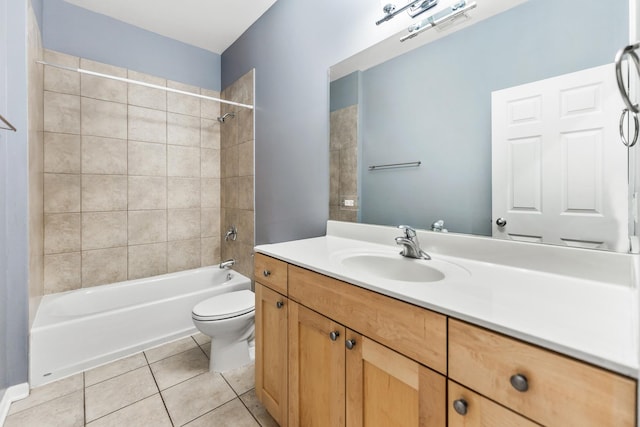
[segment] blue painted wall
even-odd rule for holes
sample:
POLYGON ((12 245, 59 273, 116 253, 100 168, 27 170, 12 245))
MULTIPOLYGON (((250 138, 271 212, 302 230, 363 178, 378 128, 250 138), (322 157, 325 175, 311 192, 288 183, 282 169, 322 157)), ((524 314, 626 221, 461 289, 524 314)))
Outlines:
POLYGON ((359 89, 361 76, 362 72, 358 71, 353 72, 330 83, 330 111, 332 112, 359 103, 359 89))
POLYGON ((43 28, 43 3, 44 0, 31 0, 31 2, 36 18, 39 28, 43 28))
POLYGON ((43 44, 46 48, 97 61, 213 90, 220 91, 221 56, 203 49, 180 42, 68 3, 63 0, 45 0, 43 12, 43 44))
POLYGON ((256 69, 255 154, 256 192, 256 242, 260 244, 318 236, 325 233, 328 215, 329 185, 329 148, 328 144, 329 90, 328 68, 371 44, 389 35, 390 26, 373 24, 380 14, 379 3, 368 0, 326 0, 318 3, 298 0, 279 0, 230 47, 222 54, 222 78, 223 89, 254 67, 256 69))
POLYGON ((0 131, 0 390, 27 381, 28 369, 28 163, 28 138, 26 44, 27 12, 27 2, 7 0, 0 0, 0 75, 0 112, 9 119, 19 132, 0 131))
MULTIPOLYGON (((8 386, 7 371, 7 350, 8 346, 7 335, 7 312, 9 303, 7 299, 8 284, 7 275, 7 233, 6 224, 7 210, 6 187, 7 149, 7 138, 6 131, 0 130, 0 399, 2 399, 8 386)), ((7 63, 7 0, 0 0, 0 113, 4 115, 7 110, 6 87, 7 63)))
MULTIPOLYGON (((222 55, 222 80, 224 88, 252 68, 256 68, 256 240, 258 244, 324 235, 328 209, 329 186, 328 133, 329 96, 327 68, 381 39, 379 32, 396 19, 379 26, 372 24, 379 16, 379 3, 368 0, 339 1, 335 0, 313 3, 295 0, 280 0, 228 49, 222 55)), ((452 79, 473 80, 478 66, 505 57, 509 52, 494 52, 490 55, 474 56, 478 63, 467 65, 462 69, 448 69, 452 79)), ((543 2, 551 6, 538 12, 532 21, 533 30, 545 39, 548 22, 556 13, 555 1, 531 0, 532 5, 543 2)), ((583 47, 577 54, 590 49, 589 43, 601 36, 608 38, 597 23, 585 39, 580 32, 567 35, 583 47)), ((514 24, 508 28, 508 36, 496 34, 490 44, 503 45, 510 39, 516 43, 530 29, 514 24)), ((532 45, 527 43, 520 63, 515 66, 524 68, 538 60, 530 49, 532 45)), ((581 1, 578 8, 574 0, 557 2, 576 7, 572 16, 578 17, 591 7, 581 1)), ((486 186, 461 177, 457 186, 467 186, 486 192, 486 186)), ((452 100, 439 107, 456 113, 460 102, 452 100)), ((460 150, 456 155, 469 164, 471 155, 460 150)), ((477 200, 475 191, 469 190, 474 199, 463 202, 465 208, 477 200)), ((484 170, 470 170, 468 176, 486 175, 484 170)), ((620 24, 620 32, 626 32, 627 22, 626 18, 620 24)), ((627 41, 626 36, 615 45, 616 50, 627 41)), ((450 194, 451 203, 459 203, 459 197, 450 194)), ((481 94, 469 93, 472 98, 481 94)), ((465 144, 476 138, 475 134, 465 144)), ((590 0, 588 4, 599 2, 590 0)))
POLYGON ((628 41, 628 0, 584 0, 577 9, 574 0, 533 0, 482 22, 452 34, 362 73, 362 117, 363 159, 361 212, 363 222, 388 225, 406 223, 427 229, 435 221, 443 218, 449 231, 491 236, 491 92, 497 90, 613 62, 616 51, 628 41), (369 172, 365 166, 371 164, 405 162, 422 160, 421 168, 369 172))

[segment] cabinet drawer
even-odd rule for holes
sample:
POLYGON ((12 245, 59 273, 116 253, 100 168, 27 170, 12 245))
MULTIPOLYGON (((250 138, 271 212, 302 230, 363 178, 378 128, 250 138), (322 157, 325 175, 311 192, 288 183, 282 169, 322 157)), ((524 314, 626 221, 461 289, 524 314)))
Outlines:
POLYGON ((267 256, 262 254, 256 253, 255 255, 254 270, 254 277, 255 281, 259 282, 274 290, 287 296, 287 263, 267 256))
POLYGON ((549 426, 635 426, 636 385, 633 380, 537 347, 449 318, 449 377, 539 423, 549 426), (517 391, 518 379, 521 387, 527 391, 517 391))
POLYGON ((460 385, 449 380, 448 385, 448 397, 447 401, 448 419, 448 427, 537 427, 539 425, 460 385), (463 407, 466 411, 462 410, 463 407))
POLYGON ((316 273, 294 266, 289 266, 289 297, 314 310, 332 319, 437 371, 446 374, 446 317, 422 308, 316 273))

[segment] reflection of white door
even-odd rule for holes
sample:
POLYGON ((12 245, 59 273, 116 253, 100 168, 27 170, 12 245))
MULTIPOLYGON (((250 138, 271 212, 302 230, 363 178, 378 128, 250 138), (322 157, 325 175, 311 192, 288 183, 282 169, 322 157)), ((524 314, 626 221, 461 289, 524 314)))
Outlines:
POLYGON ((628 251, 627 150, 621 143, 618 134, 618 121, 623 105, 617 92, 613 65, 606 65, 498 91, 492 93, 492 202, 493 236, 513 240, 549 243, 569 246, 628 251), (503 228, 496 225, 497 218, 505 218, 506 224, 503 228))

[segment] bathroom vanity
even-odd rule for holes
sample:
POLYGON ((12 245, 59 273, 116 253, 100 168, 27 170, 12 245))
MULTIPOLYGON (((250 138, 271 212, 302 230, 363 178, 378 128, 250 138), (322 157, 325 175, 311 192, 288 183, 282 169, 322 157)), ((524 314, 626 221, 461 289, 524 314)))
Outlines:
POLYGON ((393 244, 394 228, 329 221, 327 236, 323 237, 256 247, 255 271, 256 289, 256 395, 281 426, 536 426, 636 426, 637 378, 638 369, 637 292, 631 284, 636 259, 629 255, 493 241, 477 237, 423 232, 419 236, 442 276, 426 274, 426 282, 419 282, 420 273, 411 273, 416 263, 431 262, 397 258, 398 248, 393 244), (377 267, 368 262, 381 264, 390 275, 367 273, 377 267), (369 258, 354 263, 354 256, 369 258))

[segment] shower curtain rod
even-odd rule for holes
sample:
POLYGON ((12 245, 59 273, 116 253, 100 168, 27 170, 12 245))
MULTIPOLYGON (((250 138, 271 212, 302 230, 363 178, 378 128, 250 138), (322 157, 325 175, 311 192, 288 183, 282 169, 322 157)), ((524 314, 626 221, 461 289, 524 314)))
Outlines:
POLYGON ((86 69, 70 67, 57 64, 49 63, 45 61, 36 61, 37 63, 50 66, 61 69, 80 73, 119 81, 138 85, 161 90, 168 92, 175 93, 218 102, 226 104, 250 109, 254 109, 253 105, 244 104, 198 94, 148 83, 130 79, 110 75, 87 70, 86 69))

